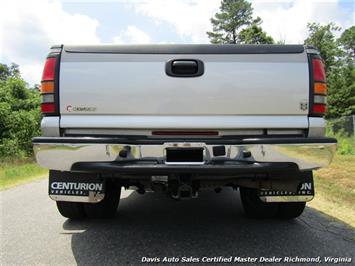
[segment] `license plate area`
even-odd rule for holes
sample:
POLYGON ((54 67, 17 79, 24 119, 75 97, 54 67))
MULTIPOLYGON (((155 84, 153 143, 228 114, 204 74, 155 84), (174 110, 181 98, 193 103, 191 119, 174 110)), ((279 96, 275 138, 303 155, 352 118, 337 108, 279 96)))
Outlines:
POLYGON ((168 164, 204 164, 204 148, 202 147, 171 147, 165 149, 166 160, 165 163, 168 164))

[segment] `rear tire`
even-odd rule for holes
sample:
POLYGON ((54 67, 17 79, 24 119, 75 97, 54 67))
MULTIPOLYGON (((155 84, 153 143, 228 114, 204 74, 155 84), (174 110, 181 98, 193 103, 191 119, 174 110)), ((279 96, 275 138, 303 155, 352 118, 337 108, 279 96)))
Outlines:
POLYGON ((240 187, 240 193, 244 211, 248 217, 252 218, 261 219, 274 218, 278 213, 278 204, 276 203, 265 203, 261 201, 258 195, 258 191, 259 190, 250 188, 240 187))
POLYGON ((115 216, 117 212, 118 205, 119 205, 121 190, 121 186, 119 186, 115 183, 111 182, 106 182, 106 185, 105 196, 103 200, 97 203, 86 203, 84 204, 84 208, 86 215, 90 218, 111 218, 115 216))
POLYGON ((278 217, 282 219, 293 219, 299 217, 303 212, 305 208, 306 204, 305 202, 287 202, 285 203, 279 203, 279 208, 278 217))
POLYGON ((83 203, 77 202, 70 202, 60 201, 56 201, 57 208, 61 215, 67 218, 75 220, 76 219, 81 219, 85 217, 85 215, 83 203))

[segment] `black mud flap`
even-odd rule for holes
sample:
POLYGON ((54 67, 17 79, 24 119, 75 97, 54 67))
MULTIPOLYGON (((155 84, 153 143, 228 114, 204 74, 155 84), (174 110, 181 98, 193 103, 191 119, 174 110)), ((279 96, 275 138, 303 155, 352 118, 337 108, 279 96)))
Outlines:
POLYGON ((262 202, 304 202, 311 201, 314 197, 314 185, 312 173, 309 174, 305 175, 304 180, 300 182, 296 191, 287 191, 263 189, 259 190, 259 196, 262 202))
POLYGON ((49 189, 48 193, 50 198, 56 201, 83 202, 95 203, 99 202, 104 198, 105 194, 105 180, 101 178, 96 174, 78 173, 63 172, 59 171, 50 170, 49 175, 49 189))

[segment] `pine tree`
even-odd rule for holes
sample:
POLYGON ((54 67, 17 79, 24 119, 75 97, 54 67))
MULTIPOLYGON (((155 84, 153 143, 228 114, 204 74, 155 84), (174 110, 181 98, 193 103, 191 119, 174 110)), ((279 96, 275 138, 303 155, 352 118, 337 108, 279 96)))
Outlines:
POLYGON ((207 32, 207 34, 210 39, 211 43, 218 44, 224 43, 235 44, 266 44, 273 43, 273 39, 263 31, 260 25, 262 21, 260 18, 253 19, 253 9, 250 3, 245 0, 222 0, 220 8, 220 12, 215 14, 215 15, 211 20, 213 31, 211 32, 207 32))

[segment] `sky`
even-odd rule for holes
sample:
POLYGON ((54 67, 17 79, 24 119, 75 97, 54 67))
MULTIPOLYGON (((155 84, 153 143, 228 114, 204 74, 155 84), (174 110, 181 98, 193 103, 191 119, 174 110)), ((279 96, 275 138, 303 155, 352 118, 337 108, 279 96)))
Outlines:
MULTIPOLYGON (((107 0, 103 1, 79 0, 0 0, 0 62, 8 64, 12 62, 20 65, 20 71, 25 80, 32 85, 40 82, 44 61, 51 45, 60 44, 110 44, 181 43, 209 43, 206 32, 211 30, 210 18, 219 10, 220 0, 107 0)), ((254 17, 259 16, 263 19, 262 28, 276 40, 281 40, 291 44, 298 44, 303 42, 307 35, 307 22, 317 22, 323 24, 334 22, 344 30, 355 24, 355 0, 250 0, 254 9, 254 17)))

